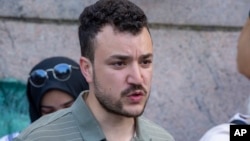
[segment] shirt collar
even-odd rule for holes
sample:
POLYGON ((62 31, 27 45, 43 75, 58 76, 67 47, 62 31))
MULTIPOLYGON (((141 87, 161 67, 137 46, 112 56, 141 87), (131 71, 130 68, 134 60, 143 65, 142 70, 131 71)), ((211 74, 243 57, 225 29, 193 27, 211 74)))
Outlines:
POLYGON ((146 132, 148 131, 144 129, 146 129, 149 127, 146 127, 144 121, 142 120, 146 120, 142 117, 138 117, 140 118, 136 118, 136 141, 151 141, 151 139, 149 135, 151 133, 146 132))
POLYGON ((83 97, 84 94, 88 94, 88 91, 83 91, 78 97, 72 106, 71 105, 73 115, 76 119, 77 120, 80 131, 81 134, 84 140, 98 141, 102 141, 105 140, 105 136, 101 129, 99 124, 90 110, 87 105, 86 105, 84 100, 83 97))
POLYGON ((250 115, 246 115, 239 113, 237 113, 228 121, 231 122, 235 120, 238 120, 244 122, 246 124, 250 125, 250 115))

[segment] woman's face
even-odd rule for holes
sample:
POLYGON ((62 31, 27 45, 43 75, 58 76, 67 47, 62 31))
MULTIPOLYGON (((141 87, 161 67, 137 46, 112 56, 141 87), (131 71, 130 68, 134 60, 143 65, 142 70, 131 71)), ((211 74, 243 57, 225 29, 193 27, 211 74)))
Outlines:
POLYGON ((41 110, 41 115, 44 115, 52 113, 58 110, 70 107, 74 101, 74 98, 68 94, 62 91, 58 90, 51 90, 47 92, 46 92, 43 98, 42 98, 40 110, 41 110))

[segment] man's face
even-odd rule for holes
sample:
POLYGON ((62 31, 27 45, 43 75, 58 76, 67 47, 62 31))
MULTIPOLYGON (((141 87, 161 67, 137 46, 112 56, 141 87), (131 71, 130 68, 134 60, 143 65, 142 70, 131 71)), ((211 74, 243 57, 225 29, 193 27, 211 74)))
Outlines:
POLYGON ((122 33, 114 31, 111 26, 105 26, 101 32, 96 35, 95 42, 95 56, 93 70, 93 82, 94 92, 97 100, 106 111, 119 115, 130 117, 136 117, 142 114, 144 110, 146 104, 150 93, 151 82, 152 76, 152 70, 153 52, 152 41, 149 33, 147 29, 143 28, 142 32, 137 35, 133 35, 130 33, 122 33))

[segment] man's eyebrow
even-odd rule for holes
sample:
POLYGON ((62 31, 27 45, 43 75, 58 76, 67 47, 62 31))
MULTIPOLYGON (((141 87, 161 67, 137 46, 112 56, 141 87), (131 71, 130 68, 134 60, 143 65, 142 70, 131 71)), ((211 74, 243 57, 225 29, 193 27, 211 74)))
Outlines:
POLYGON ((145 59, 154 57, 153 56, 153 54, 151 53, 150 53, 140 56, 140 59, 145 59))
POLYGON ((114 55, 110 56, 110 59, 117 59, 122 60, 126 60, 130 58, 131 58, 131 56, 125 55, 114 55))
MULTIPOLYGON (((114 59, 116 59, 125 60, 133 57, 126 55, 113 55, 109 58, 114 59)), ((141 55, 140 58, 144 59, 148 58, 153 57, 153 54, 152 53, 148 53, 148 54, 141 55)))

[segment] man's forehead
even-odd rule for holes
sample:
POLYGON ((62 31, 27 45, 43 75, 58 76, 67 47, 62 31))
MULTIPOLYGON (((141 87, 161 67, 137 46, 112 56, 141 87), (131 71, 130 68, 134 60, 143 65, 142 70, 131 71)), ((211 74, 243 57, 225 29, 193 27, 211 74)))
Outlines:
POLYGON ((104 29, 102 29, 102 31, 96 36, 95 41, 95 53, 96 51, 102 54, 105 53, 109 54, 109 56, 118 56, 116 55, 124 56, 137 55, 135 56, 141 55, 139 56, 144 55, 149 53, 153 54, 153 46, 152 42, 151 37, 147 29, 143 29, 143 30, 140 34, 136 35, 129 33, 123 32, 125 33, 114 33, 112 27, 108 26, 104 29))

